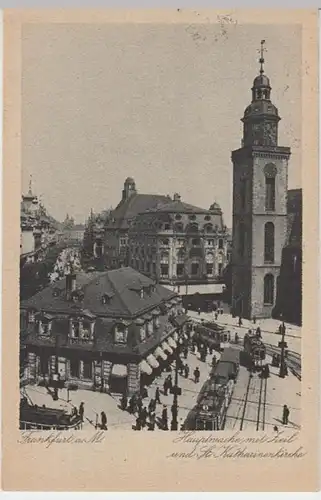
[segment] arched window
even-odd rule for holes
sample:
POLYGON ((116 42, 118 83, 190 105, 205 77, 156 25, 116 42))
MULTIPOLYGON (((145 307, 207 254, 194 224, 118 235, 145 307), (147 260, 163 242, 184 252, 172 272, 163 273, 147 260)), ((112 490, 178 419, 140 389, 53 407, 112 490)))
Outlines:
POLYGON ((274 211, 275 209, 275 179, 277 174, 277 170, 276 166, 272 163, 269 163, 271 164, 267 164, 264 168, 265 180, 265 209, 268 211, 274 211))
POLYGON ((213 231, 213 225, 211 224, 206 224, 204 227, 205 232, 210 233, 214 232, 213 231))
POLYGON ((219 249, 223 249, 224 245, 224 242, 222 238, 220 238, 218 242, 218 247, 219 249))
POLYGON ((275 244, 274 225, 272 222, 268 222, 265 224, 264 231, 264 262, 269 263, 274 263, 274 254, 275 244))
POLYGON ((189 224, 188 228, 188 232, 193 233, 198 233, 199 227, 198 229, 198 224, 196 223, 193 223, 189 224))
POLYGON ((264 278, 264 304, 268 305, 272 305, 274 301, 274 276, 271 274, 267 274, 264 278))
POLYGON ((245 247, 245 225, 242 221, 239 225, 239 255, 242 256, 244 255, 245 247))
POLYGON ((183 223, 177 222, 179 223, 175 223, 174 227, 174 231, 177 232, 184 232, 184 228, 183 223))

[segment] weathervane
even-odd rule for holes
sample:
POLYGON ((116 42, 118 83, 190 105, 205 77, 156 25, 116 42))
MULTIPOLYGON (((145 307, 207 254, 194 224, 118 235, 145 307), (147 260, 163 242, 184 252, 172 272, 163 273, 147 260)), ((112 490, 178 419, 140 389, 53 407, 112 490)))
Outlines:
POLYGON ((265 40, 261 40, 261 48, 257 50, 260 54, 260 57, 259 62, 261 66, 260 67, 260 73, 261 75, 265 72, 264 71, 263 65, 265 61, 264 58, 264 52, 267 52, 267 50, 264 46, 264 45, 266 42, 265 40))

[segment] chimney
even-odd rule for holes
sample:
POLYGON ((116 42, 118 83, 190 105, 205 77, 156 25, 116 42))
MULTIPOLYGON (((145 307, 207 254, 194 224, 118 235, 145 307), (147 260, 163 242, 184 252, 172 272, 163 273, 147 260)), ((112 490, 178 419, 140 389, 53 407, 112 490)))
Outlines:
POLYGON ((181 197, 179 193, 174 193, 173 199, 176 203, 177 202, 181 200, 181 197))

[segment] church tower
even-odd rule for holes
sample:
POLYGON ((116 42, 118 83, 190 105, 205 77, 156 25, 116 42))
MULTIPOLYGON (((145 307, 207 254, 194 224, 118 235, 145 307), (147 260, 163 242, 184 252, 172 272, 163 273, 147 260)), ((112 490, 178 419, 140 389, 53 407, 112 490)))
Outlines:
POLYGON ((232 306, 234 314, 250 319, 254 317, 261 318, 270 317, 275 303, 278 275, 280 271, 282 250, 286 240, 287 224, 287 201, 288 163, 291 148, 278 146, 278 124, 280 120, 277 109, 270 100, 271 88, 269 79, 264 72, 264 39, 261 43, 260 73, 254 80, 252 91, 252 102, 245 110, 243 119, 243 134, 242 147, 232 152, 233 172, 233 239, 232 262, 232 306))

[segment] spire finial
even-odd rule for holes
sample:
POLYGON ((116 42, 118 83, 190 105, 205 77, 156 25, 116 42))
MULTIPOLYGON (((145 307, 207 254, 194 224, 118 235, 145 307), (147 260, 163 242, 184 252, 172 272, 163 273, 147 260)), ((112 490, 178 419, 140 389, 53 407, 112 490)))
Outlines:
POLYGON ((32 174, 30 174, 29 185, 29 189, 28 194, 31 195, 32 195, 32 174))
POLYGON ((260 57, 259 61, 260 65, 260 74, 262 75, 264 73, 264 69, 263 65, 265 61, 264 60, 264 52, 266 52, 266 49, 264 48, 265 40, 261 40, 260 57))

